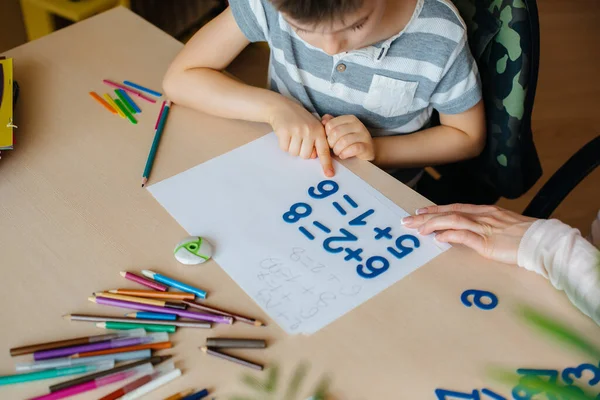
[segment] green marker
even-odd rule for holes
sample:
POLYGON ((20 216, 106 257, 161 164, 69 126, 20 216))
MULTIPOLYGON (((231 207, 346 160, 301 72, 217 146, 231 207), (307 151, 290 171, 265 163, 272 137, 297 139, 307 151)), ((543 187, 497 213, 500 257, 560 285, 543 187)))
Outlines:
POLYGON ((104 322, 96 324, 97 327, 105 329, 117 330, 144 329, 149 332, 161 332, 176 333, 176 326, 172 325, 141 324, 124 322, 104 322))
POLYGON ((120 99, 114 99, 115 104, 116 104, 129 120, 132 124, 137 124, 137 121, 133 116, 129 110, 123 103, 120 99))
POLYGON ((135 114, 137 112, 136 111, 130 103, 123 95, 121 91, 123 90, 121 89, 116 89, 115 92, 125 107, 129 110, 131 114, 135 114))
POLYGON ((75 375, 107 370, 114 368, 114 360, 109 361, 104 361, 90 365, 84 365, 72 367, 51 369, 42 371, 23 374, 0 376, 0 386, 14 384, 22 383, 39 380, 49 379, 66 376, 75 375))

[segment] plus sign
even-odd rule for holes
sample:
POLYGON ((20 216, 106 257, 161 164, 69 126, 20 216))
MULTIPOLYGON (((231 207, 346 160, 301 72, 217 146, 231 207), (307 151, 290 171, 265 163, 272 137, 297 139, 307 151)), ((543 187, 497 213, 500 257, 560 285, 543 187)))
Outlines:
POLYGON ((392 239, 393 237, 390 233, 392 228, 390 227, 388 227, 384 229, 376 228, 374 228, 375 234, 376 232, 375 240, 380 240, 381 238, 392 239))
POLYGON ((355 260, 359 262, 363 261, 362 260, 361 253, 362 255, 363 249, 351 250, 353 249, 347 248, 346 247, 345 252, 348 254, 344 258, 345 261, 355 260))
POLYGON ((303 288, 304 290, 302 294, 311 293, 309 294, 314 294, 312 290, 315 288, 313 287, 309 289, 303 288))
POLYGON ((292 294, 288 293, 285 295, 283 295, 281 299, 284 300, 291 301, 290 299, 290 295, 292 294))

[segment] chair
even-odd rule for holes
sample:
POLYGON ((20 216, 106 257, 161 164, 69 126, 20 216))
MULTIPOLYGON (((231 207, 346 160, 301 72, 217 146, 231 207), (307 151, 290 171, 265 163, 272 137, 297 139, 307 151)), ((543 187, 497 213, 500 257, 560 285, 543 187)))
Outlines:
POLYGON ((536 0, 453 0, 467 25, 470 49, 478 64, 482 81, 483 95, 486 111, 488 139, 483 153, 476 159, 434 168, 440 175, 437 179, 426 173, 416 188, 419 192, 437 204, 461 203, 494 204, 500 197, 517 198, 531 188, 543 173, 532 138, 531 119, 537 83, 539 62, 539 25, 536 0))

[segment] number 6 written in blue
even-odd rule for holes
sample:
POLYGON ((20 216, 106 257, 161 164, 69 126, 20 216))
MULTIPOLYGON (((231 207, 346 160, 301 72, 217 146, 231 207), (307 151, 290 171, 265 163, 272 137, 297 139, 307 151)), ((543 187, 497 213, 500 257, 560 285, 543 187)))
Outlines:
POLYGON ((474 305, 483 310, 491 310, 495 308, 498 304, 498 299, 496 295, 488 291, 484 291, 480 290, 471 289, 463 292, 461 296, 461 302, 467 307, 472 307, 474 303, 474 305), (482 298, 487 298, 491 301, 487 304, 482 302, 482 298), (473 296, 473 301, 472 303, 468 297, 473 296))

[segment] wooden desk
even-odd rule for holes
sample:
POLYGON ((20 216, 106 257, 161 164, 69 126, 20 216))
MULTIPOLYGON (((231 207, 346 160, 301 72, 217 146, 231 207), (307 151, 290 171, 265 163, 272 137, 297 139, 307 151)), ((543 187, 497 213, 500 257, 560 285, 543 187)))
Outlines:
MULTIPOLYGON (((199 268, 184 268, 173 259, 172 248, 186 233, 139 183, 151 140, 159 104, 140 103, 143 109, 137 127, 105 111, 88 96, 89 90, 106 91, 101 79, 133 80, 157 89, 168 65, 182 45, 123 8, 113 10, 6 53, 15 59, 16 76, 23 90, 17 112, 19 124, 16 150, 6 153, 0 163, 0 273, 2 286, 0 374, 12 374, 15 361, 8 356, 8 347, 99 333, 92 325, 63 321, 62 314, 77 312, 123 315, 116 310, 91 304, 86 299, 92 292, 127 285, 117 271, 152 268, 208 290, 213 304, 268 320, 248 297, 213 261, 199 268)), ((591 337, 598 329, 545 280, 524 270, 488 262, 464 248, 454 248, 311 337, 288 337, 274 323, 263 329, 242 325, 218 327, 212 331, 182 330, 175 335, 174 358, 185 375, 147 398, 160 399, 185 388, 211 387, 218 396, 241 392, 238 380, 245 369, 202 355, 198 348, 208 335, 264 337, 271 341, 267 351, 239 352, 258 361, 281 364, 286 374, 302 359, 311 363, 310 384, 322 373, 331 373, 337 399, 433 399, 435 387, 466 391, 490 387, 506 395, 508 390, 485 380, 483 368, 492 364, 514 367, 561 368, 578 365, 582 359, 539 338, 516 319, 510 307, 521 301, 547 309, 591 337), (467 289, 491 290, 500 298, 500 305, 491 312, 462 306, 459 295, 467 289)), ((176 174, 256 138, 270 130, 266 126, 219 119, 174 106, 154 167, 151 184, 176 174)), ((353 161, 344 163, 381 192, 410 212, 428 201, 368 163, 353 161)), ((18 399, 44 393, 49 382, 0 388, 1 399, 18 399)), ((99 398, 97 393, 82 398, 99 398)))

